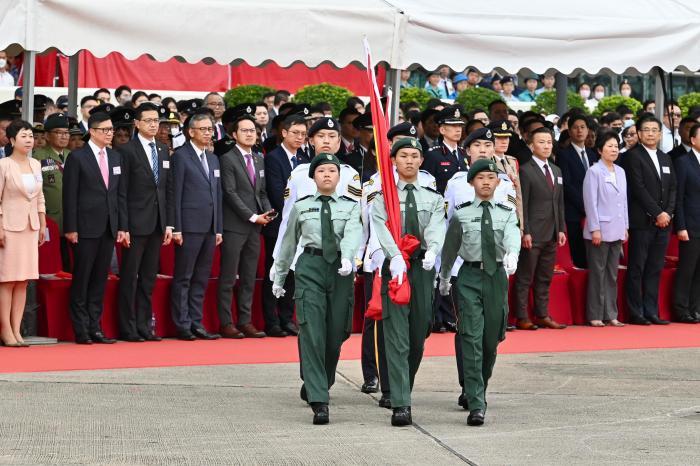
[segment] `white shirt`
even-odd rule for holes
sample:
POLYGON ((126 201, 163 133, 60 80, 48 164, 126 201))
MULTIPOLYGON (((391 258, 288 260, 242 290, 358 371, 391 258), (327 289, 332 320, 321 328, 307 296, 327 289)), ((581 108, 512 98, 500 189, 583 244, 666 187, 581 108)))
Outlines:
MULTIPOLYGON (((292 153, 286 146, 283 142, 281 146, 287 155, 291 168, 294 169, 295 167, 292 161, 292 157, 296 157, 296 153, 292 153)), ((297 163, 299 163, 298 157, 297 159, 297 163)))
POLYGON ((0 71, 0 87, 11 87, 15 86, 15 81, 13 76, 9 73, 5 71, 0 71))
POLYGON ((546 161, 541 160, 537 157, 533 156, 532 158, 536 163, 539 167, 543 174, 546 176, 546 174, 544 169, 545 163, 548 167, 548 171, 553 180, 553 175, 549 160, 550 159, 544 160, 546 161))
POLYGON ((22 179, 24 187, 27 193, 31 195, 35 192, 36 186, 36 179, 34 174, 22 174, 22 179))
POLYGON ((661 177, 661 171, 656 149, 650 149, 643 145, 644 148, 648 153, 654 165, 656 170, 659 177, 661 177))
POLYGON ((200 160, 201 162, 202 154, 203 152, 205 152, 193 143, 195 142, 190 141, 190 143, 194 150, 197 156, 200 160))
POLYGON ((664 152, 668 153, 670 151, 674 148, 674 139, 680 143, 680 137, 679 139, 678 129, 676 128, 673 135, 671 135, 671 130, 664 125, 662 125, 662 138, 660 144, 660 149, 664 152))
MULTIPOLYGON (((137 137, 143 148, 148 158, 149 166, 153 167, 152 152, 150 144, 152 143, 155 144, 155 139, 149 140, 145 138, 139 133, 137 137)), ((157 151, 156 153, 156 165, 157 163, 157 151)))
MULTIPOLYGON (((244 164, 246 167, 246 175, 247 173, 247 162, 246 155, 251 156, 251 162, 253 165, 253 170, 256 177, 256 184, 257 182, 257 174, 255 174, 255 169, 254 160, 252 157, 252 151, 244 150, 240 145, 236 144, 236 148, 239 150, 242 155, 244 164)), ((254 213, 249 219, 250 223, 255 223, 260 215, 254 213)))
POLYGON ((575 144, 572 141, 571 145, 576 151, 578 157, 583 165, 584 161, 582 157, 582 153, 586 153, 585 158, 585 162, 587 166, 591 166, 588 159, 587 154, 585 151, 585 147, 580 147, 575 144))

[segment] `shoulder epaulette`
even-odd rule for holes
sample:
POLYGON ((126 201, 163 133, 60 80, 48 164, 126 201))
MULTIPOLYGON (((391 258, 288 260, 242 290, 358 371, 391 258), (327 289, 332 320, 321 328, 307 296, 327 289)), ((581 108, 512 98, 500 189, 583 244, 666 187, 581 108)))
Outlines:
POLYGON ((351 185, 349 185, 348 184, 347 189, 350 194, 358 196, 358 197, 362 195, 362 190, 351 185))
POLYGON ((350 201, 354 203, 358 202, 358 201, 348 196, 344 195, 343 194, 340 198, 345 200, 350 201))
POLYGON ((465 207, 469 206, 473 204, 473 201, 470 201, 463 203, 459 205, 454 209, 457 210, 458 210, 465 207))
POLYGON ((298 201, 295 202, 299 202, 306 199, 313 197, 313 195, 308 195, 303 197, 302 197, 296 200, 298 201))
POLYGON ((429 186, 422 186, 423 188, 436 194, 442 196, 437 190, 429 186))
POLYGON ((509 207, 501 203, 496 203, 496 207, 497 206, 507 211, 511 211, 513 210, 512 207, 509 207))

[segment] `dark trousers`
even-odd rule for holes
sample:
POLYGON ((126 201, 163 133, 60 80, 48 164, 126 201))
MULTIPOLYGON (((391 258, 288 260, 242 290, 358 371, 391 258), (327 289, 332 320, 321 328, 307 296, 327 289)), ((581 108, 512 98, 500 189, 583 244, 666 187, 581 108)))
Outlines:
POLYGON ((439 294, 439 290, 436 288, 435 292, 434 307, 434 322, 436 326, 438 324, 443 325, 448 323, 453 324, 455 323, 455 314, 451 296, 443 296, 439 294))
POLYGON ((105 287, 115 239, 108 228, 100 238, 79 238, 78 243, 73 246, 74 260, 73 274, 70 292, 70 313, 76 338, 83 339, 97 332, 101 332, 101 326, 100 321, 102 316, 105 287))
POLYGON ((179 332, 185 332, 202 327, 203 306, 204 298, 211 270, 216 241, 214 233, 183 233, 183 244, 175 247, 175 257, 174 274, 171 293, 171 311, 174 323, 179 332))
POLYGON ((566 221, 567 231, 567 240, 570 253, 573 264, 575 267, 584 269, 588 268, 587 263, 587 257, 586 250, 581 223, 580 221, 566 221))
MULTIPOLYGON (((382 394, 388 396, 390 392, 386 358, 384 347, 384 341, 383 322, 380 320, 376 320, 365 318, 363 328, 362 343, 361 363, 364 381, 368 381, 378 377, 382 394)), ((371 298, 373 290, 373 281, 374 273, 364 272, 365 310, 371 298)))
POLYGON ((251 323, 253 296, 260 249, 260 232, 255 228, 251 228, 247 234, 225 231, 223 237, 223 242, 221 246, 221 259, 219 283, 217 293, 217 306, 220 323, 222 327, 233 323, 231 306, 234 286, 238 274, 238 291, 236 300, 238 311, 238 324, 242 325, 251 323))
POLYGON ((120 271, 119 302, 119 331, 121 338, 147 337, 151 334, 150 324, 152 317, 152 294, 155 283, 159 265, 159 254, 163 236, 159 229, 150 235, 135 235, 130 238, 131 244, 129 248, 122 248, 122 257, 120 271))
POLYGON ((66 272, 71 272, 72 268, 71 251, 70 252, 71 247, 70 243, 68 243, 67 239, 62 235, 59 242, 60 248, 62 266, 62 270, 66 272))
POLYGON ((539 317, 546 317, 548 314, 549 290, 552 279, 556 257, 557 242, 552 241, 534 243, 530 249, 522 248, 520 252, 517 270, 515 276, 515 289, 516 315, 518 319, 528 319, 527 309, 530 288, 532 285, 534 300, 534 314, 539 317))
POLYGON ((664 265, 665 255, 671 231, 657 228, 652 229, 642 229, 630 230, 629 238, 628 259, 625 288, 630 319, 640 319, 644 317, 658 317, 658 300, 660 276, 664 265))
POLYGON ((289 323, 293 322, 294 306, 294 275, 291 270, 288 274, 284 286, 286 293, 282 298, 276 299, 272 293, 272 283, 269 279, 269 272, 272 266, 274 260, 272 256, 277 237, 272 237, 264 236, 265 248, 265 275, 263 285, 263 309, 266 331, 275 326, 283 326, 289 323))
POLYGON ((673 292, 673 314, 675 319, 679 319, 686 316, 696 316, 700 315, 700 237, 691 237, 688 241, 679 241, 679 262, 675 277, 673 292))

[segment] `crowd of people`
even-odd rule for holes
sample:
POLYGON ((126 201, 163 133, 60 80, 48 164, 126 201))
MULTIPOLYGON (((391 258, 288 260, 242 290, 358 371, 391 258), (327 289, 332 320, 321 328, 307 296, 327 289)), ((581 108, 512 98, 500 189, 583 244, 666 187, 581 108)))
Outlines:
MULTIPOLYGON (((679 322, 700 323, 700 148, 700 113, 693 109, 684 119, 676 102, 665 106, 662 121, 653 116, 655 102, 647 102, 638 114, 623 106, 596 119, 575 108, 555 118, 529 111, 515 113, 506 103, 514 97, 512 79, 501 77, 502 98, 470 111, 440 100, 480 81, 474 69, 447 81, 438 71, 427 78, 435 96, 423 110, 416 102, 402 103, 398 123, 385 134, 375 134, 370 106, 354 96, 335 119, 329 103, 295 104, 287 91, 275 91, 254 102, 228 107, 219 93, 181 101, 120 86, 112 93, 103 88, 79 100, 80 120, 67 116, 67 99, 35 96, 35 125, 20 119, 21 95, 0 105, 0 152, 0 338, 5 346, 26 346, 19 331, 28 281, 38 279, 38 256, 48 217, 59 226, 62 268, 71 274, 70 315, 77 344, 115 344, 100 328, 105 285, 117 243, 122 248, 119 269, 119 338, 128 342, 160 341, 152 327, 151 302, 162 245, 176 244, 170 307, 179 340, 299 336, 304 384, 301 395, 314 409, 314 423, 328 422, 328 397, 342 343, 351 331, 354 274, 364 275, 365 306, 384 318, 365 318, 362 359, 365 392, 383 392, 379 405, 394 408, 394 425, 411 423, 410 393, 428 333, 454 331, 462 393, 458 403, 470 411, 470 425, 483 423, 486 386, 494 364, 496 348, 507 330, 565 329, 549 315, 549 293, 558 247, 569 247, 574 266, 588 270, 586 319, 592 327, 623 326, 617 310, 617 270, 625 241, 629 241, 625 292, 630 325, 668 324, 658 313, 659 279, 671 233, 680 239, 680 257, 674 286, 673 315, 679 322), (405 231, 421 243, 411 253, 396 244, 386 226, 387 215, 373 138, 388 138, 405 231), (217 298, 220 331, 212 333, 202 325, 203 303, 215 249, 222 246, 217 298), (265 249, 263 296, 264 329, 255 328, 250 317, 260 250, 265 249), (508 325, 507 274, 514 276, 515 326, 508 325), (406 278, 412 284, 411 300, 402 304, 390 297, 406 278), (530 291, 534 295, 533 321, 528 314, 530 291)), ((528 100, 554 83, 549 75, 538 90, 538 77, 527 78, 519 100, 528 100)))

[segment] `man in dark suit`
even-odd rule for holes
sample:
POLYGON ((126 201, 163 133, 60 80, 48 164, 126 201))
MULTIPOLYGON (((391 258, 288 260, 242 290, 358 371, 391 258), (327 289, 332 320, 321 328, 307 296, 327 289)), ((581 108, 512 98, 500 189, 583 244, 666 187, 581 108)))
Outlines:
MULTIPOLYGON (((284 121, 281 127, 282 144, 264 156, 266 193, 272 208, 278 213, 282 212, 284 205, 284 192, 291 172, 300 162, 297 151, 306 140, 307 129, 304 117, 297 115, 289 115, 284 121)), ((273 252, 278 235, 281 220, 281 216, 277 216, 262 230, 265 243, 265 275, 263 285, 263 308, 266 326, 265 331, 268 336, 285 337, 287 333, 284 328, 293 324, 293 296, 294 282, 292 273, 288 274, 284 287, 287 293, 281 298, 277 300, 272 293, 272 283, 269 278, 269 272, 274 261, 273 252)))
POLYGON ((119 329, 121 339, 132 342, 153 341, 161 340, 151 329, 152 309, 151 301, 159 264, 160 244, 169 244, 172 238, 173 220, 167 204, 167 193, 169 185, 170 159, 168 148, 154 139, 159 127, 158 106, 149 102, 140 105, 135 111, 135 124, 138 136, 119 148, 122 162, 119 190, 119 206, 120 228, 123 232, 119 295, 119 329))
POLYGON ((684 117, 679 124, 678 130, 681 143, 671 150, 668 153, 674 163, 678 157, 686 155, 691 150, 690 133, 691 128, 697 123, 696 119, 691 117, 684 117))
POLYGON ((700 124, 695 123, 689 130, 689 141, 692 149, 684 155, 676 157, 674 162, 677 181, 677 193, 676 214, 674 220, 679 242, 679 262, 674 282, 673 299, 673 316, 676 321, 686 323, 700 323, 700 256, 700 124))
POLYGON ((658 318, 658 304, 659 282, 664 263, 676 201, 676 181, 672 163, 668 155, 657 148, 661 135, 661 122, 650 114, 641 117, 635 124, 639 138, 639 144, 625 154, 622 165, 626 173, 628 189, 629 235, 628 262, 625 287, 628 306, 630 323, 639 325, 666 324, 670 322, 658 318))
POLYGON ((422 147, 425 155, 421 168, 425 170, 435 177, 438 192, 444 194, 448 182, 456 172, 468 170, 467 156, 464 150, 459 145, 465 126, 460 110, 457 106, 448 106, 437 113, 436 118, 439 128, 440 137, 435 142, 434 147, 422 147))
POLYGON ((582 222, 585 218, 585 211, 583 201, 583 181, 588 168, 599 158, 595 151, 584 146, 590 129, 587 116, 580 114, 575 114, 569 118, 568 126, 571 144, 557 154, 557 165, 562 173, 563 182, 566 228, 571 256, 574 266, 580 268, 587 268, 586 251, 583 236, 582 222))
POLYGON ((63 206, 64 212, 64 234, 68 242, 73 245, 74 263, 70 295, 70 313, 76 340, 78 344, 104 343, 114 343, 115 340, 105 337, 100 326, 103 307, 104 291, 116 236, 118 242, 123 241, 123 234, 116 235, 119 229, 118 202, 118 191, 121 174, 121 158, 119 153, 109 148, 114 132, 114 127, 107 113, 95 112, 88 120, 90 138, 88 144, 68 155, 64 168, 63 206))
POLYGON ((566 242, 563 191, 561 170, 549 161, 553 145, 553 134, 548 128, 538 128, 531 133, 529 147, 533 154, 531 159, 520 166, 520 178, 523 201, 523 217, 524 221, 522 245, 515 277, 517 328, 524 330, 536 330, 539 326, 555 329, 563 329, 566 325, 559 324, 548 316, 549 292, 555 264, 557 246, 562 247, 566 242), (527 312, 529 292, 533 285, 535 323, 531 322, 527 312))
POLYGON ((270 204, 266 195, 264 161, 261 155, 254 152, 253 147, 256 141, 256 125, 254 117, 245 113, 234 121, 232 131, 233 138, 236 142, 232 149, 220 158, 223 199, 223 219, 224 235, 221 253, 221 265, 218 292, 217 296, 221 335, 225 338, 263 338, 266 334, 255 328, 251 321, 253 295, 260 248, 260 233, 262 228, 272 220, 270 204), (236 274, 238 277, 238 293, 236 301, 238 308, 238 327, 233 325, 231 305, 236 274))
POLYGON ((207 113, 196 113, 190 117, 187 128, 190 139, 172 155, 172 181, 171 198, 167 203, 172 205, 174 222, 175 265, 171 296, 171 310, 179 339, 186 340, 219 338, 218 334, 210 334, 202 327, 203 302, 211 270, 215 246, 221 243, 223 238, 222 209, 222 199, 219 162, 216 156, 205 148, 210 146, 215 124, 213 117, 207 113))

